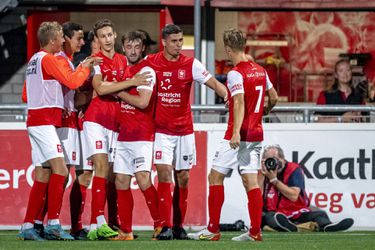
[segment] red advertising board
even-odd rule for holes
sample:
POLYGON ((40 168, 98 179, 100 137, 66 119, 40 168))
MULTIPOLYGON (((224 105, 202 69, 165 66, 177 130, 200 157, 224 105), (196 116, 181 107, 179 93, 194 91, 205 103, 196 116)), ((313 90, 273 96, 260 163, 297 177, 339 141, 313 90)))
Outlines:
MULTIPOLYGON (((33 176, 34 168, 31 164, 30 145, 26 130, 0 130, 0 140, 2 145, 0 148, 0 202, 1 206, 0 227, 5 228, 9 226, 18 226, 22 224, 28 200, 28 196, 33 182, 33 176)), ((188 207, 185 222, 186 225, 206 225, 206 204, 207 176, 206 172, 207 152, 207 132, 196 132, 197 158, 197 164, 191 171, 188 199, 188 207)), ((149 226, 153 225, 151 217, 149 214, 143 195, 134 181, 132 187, 134 200, 133 221, 133 226, 149 226)), ((65 192, 62 210, 60 216, 63 225, 70 225, 69 202, 69 195, 71 187, 71 180, 65 192)), ((91 188, 88 192, 83 221, 84 224, 89 224, 91 195, 91 188)), ((156 169, 152 170, 152 179, 157 187, 157 180, 156 169)), ((74 169, 71 169, 70 174, 74 176, 74 169)))

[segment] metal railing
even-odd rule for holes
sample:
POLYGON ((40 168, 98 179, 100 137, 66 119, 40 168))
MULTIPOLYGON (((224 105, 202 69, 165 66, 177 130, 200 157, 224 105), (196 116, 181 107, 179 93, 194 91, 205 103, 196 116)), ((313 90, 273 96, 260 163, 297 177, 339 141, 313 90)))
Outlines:
MULTIPOLYGON (((294 122, 302 122, 306 123, 313 122, 317 112, 321 113, 330 112, 364 112, 369 114, 362 114, 363 118, 368 118, 371 116, 371 112, 375 112, 375 105, 357 105, 353 106, 349 105, 327 105, 301 104, 282 104, 274 107, 269 115, 265 117, 265 123, 276 119, 270 119, 284 115, 285 114, 294 116, 294 122)), ((193 113, 199 112, 200 116, 203 113, 220 113, 224 117, 225 113, 228 109, 223 105, 193 105, 191 110, 195 112, 193 113)), ((200 120, 195 119, 195 122, 200 122, 200 120)), ((293 122, 291 119, 289 122, 293 122)))
MULTIPOLYGON (((362 112, 362 117, 374 117, 374 121, 367 119, 371 122, 375 122, 375 105, 357 105, 353 106, 345 105, 330 105, 300 104, 297 103, 293 104, 287 103, 289 104, 280 104, 274 107, 271 113, 267 116, 265 116, 265 122, 275 122, 275 117, 278 122, 303 122, 305 123, 314 122, 315 113, 334 112, 362 112), (289 119, 281 119, 287 116, 289 116, 289 119)), ((192 105, 192 110, 194 114, 194 122, 226 122, 228 109, 223 105, 192 105)), ((27 116, 27 107, 23 104, 18 105, 0 105, 0 122, 13 121, 25 121, 27 116)))

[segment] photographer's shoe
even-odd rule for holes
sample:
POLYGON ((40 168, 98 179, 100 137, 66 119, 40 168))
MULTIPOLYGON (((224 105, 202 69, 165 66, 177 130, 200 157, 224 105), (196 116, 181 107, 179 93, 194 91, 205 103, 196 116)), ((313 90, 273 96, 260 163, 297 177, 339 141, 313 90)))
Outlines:
POLYGON ((288 219, 284 214, 280 213, 275 213, 274 218, 275 221, 278 226, 279 227, 285 231, 288 232, 297 232, 298 230, 297 226, 288 219))
POLYGON ((326 225, 323 230, 325 231, 323 232, 330 232, 343 231, 348 229, 353 225, 354 221, 354 220, 350 218, 347 218, 337 223, 334 223, 326 225))
POLYGON ((248 232, 245 233, 240 235, 236 237, 233 237, 232 240, 235 241, 262 241, 262 235, 263 234, 259 233, 255 235, 250 235, 250 233, 248 232))
POLYGON ((194 233, 188 233, 187 236, 190 239, 194 240, 209 241, 218 241, 221 237, 221 236, 220 232, 216 233, 213 233, 211 232, 206 228, 198 232, 194 233))

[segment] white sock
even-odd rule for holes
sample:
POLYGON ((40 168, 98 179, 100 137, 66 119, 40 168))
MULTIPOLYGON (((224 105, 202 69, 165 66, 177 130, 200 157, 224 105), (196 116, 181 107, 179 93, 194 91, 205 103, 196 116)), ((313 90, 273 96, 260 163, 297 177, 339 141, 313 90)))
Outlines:
POLYGON ((89 232, 90 231, 97 229, 97 224, 90 224, 89 232))
POLYGON ((100 227, 104 224, 107 224, 106 220, 104 216, 105 215, 99 215, 99 217, 98 215, 96 219, 97 221, 97 226, 100 227))
POLYGON ((50 225, 56 225, 60 224, 60 223, 59 219, 51 219, 53 220, 48 220, 47 224, 50 225))
POLYGON ((34 223, 37 224, 42 225, 43 223, 43 221, 38 220, 34 220, 34 223))
POLYGON ((21 231, 22 231, 33 228, 34 225, 32 223, 26 222, 27 223, 23 223, 21 227, 21 231))

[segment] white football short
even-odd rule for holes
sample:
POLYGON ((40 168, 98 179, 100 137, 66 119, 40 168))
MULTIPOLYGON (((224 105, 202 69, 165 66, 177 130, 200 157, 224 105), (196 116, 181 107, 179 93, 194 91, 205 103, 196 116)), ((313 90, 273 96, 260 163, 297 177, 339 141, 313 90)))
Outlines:
POLYGON ((43 125, 41 126, 33 126, 27 128, 31 145, 32 151, 32 163, 37 166, 50 166, 48 160, 60 157, 64 158, 63 148, 57 133, 55 126, 51 125, 43 125))
POLYGON ((234 169, 238 169, 240 174, 251 173, 257 173, 261 166, 260 161, 261 158, 262 142, 249 142, 241 141, 239 148, 235 149, 235 150, 230 147, 228 140, 222 140, 219 145, 219 149, 216 152, 213 161, 213 169, 229 177, 234 169))
POLYGON ((80 164, 77 167, 76 165, 76 170, 87 170, 91 171, 93 170, 92 165, 92 161, 87 158, 89 158, 87 155, 87 143, 85 139, 85 136, 83 131, 79 131, 80 138, 81 150, 80 164))
POLYGON ((114 164, 114 173, 124 174, 134 176, 134 174, 138 172, 145 171, 150 172, 152 167, 152 162, 153 142, 149 141, 134 141, 130 142, 118 141, 117 143, 115 159, 114 164))
POLYGON ((79 132, 77 129, 66 127, 56 128, 57 133, 62 144, 65 158, 65 163, 68 165, 79 165, 80 163, 80 147, 79 132))
POLYGON ((176 170, 188 170, 192 168, 192 166, 196 164, 196 157, 195 138, 194 134, 191 134, 183 136, 176 136, 159 133, 155 133, 154 154, 154 164, 161 164, 174 165, 176 170))
POLYGON ((114 162, 114 159, 118 134, 118 133, 108 129, 99 124, 93 122, 85 121, 83 124, 83 128, 84 138, 86 141, 86 155, 88 159, 95 154, 102 153, 108 154, 108 162, 114 162))

